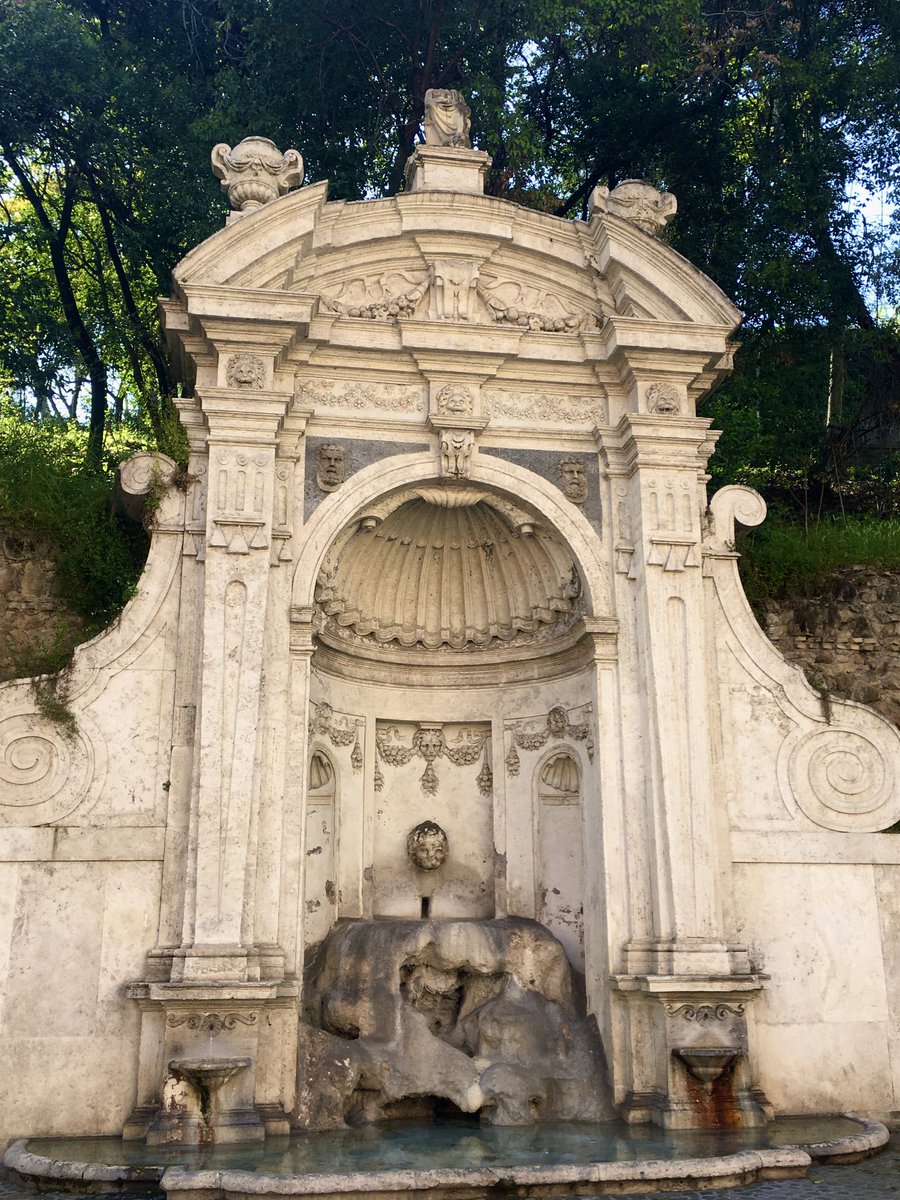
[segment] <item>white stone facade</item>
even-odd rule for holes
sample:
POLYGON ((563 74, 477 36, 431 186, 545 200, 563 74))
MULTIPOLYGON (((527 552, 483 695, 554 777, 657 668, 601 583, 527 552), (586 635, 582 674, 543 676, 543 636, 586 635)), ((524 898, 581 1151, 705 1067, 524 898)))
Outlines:
MULTIPOLYGON (((707 504, 705 468, 717 437, 696 406, 726 370, 738 312, 708 279, 611 203, 596 204, 589 223, 562 221, 480 194, 486 156, 457 146, 421 146, 404 195, 361 203, 327 202, 327 184, 314 184, 245 213, 183 259, 164 309, 167 336, 193 397, 179 402, 192 450, 186 487, 169 487, 155 515, 152 551, 137 594, 115 626, 78 650, 70 684, 73 736, 38 713, 28 681, 0 687, 0 1054, 9 1080, 0 1135, 147 1131, 172 1057, 218 1052, 254 1060, 227 1087, 248 1128, 283 1131, 296 1099, 297 1023, 304 954, 341 917, 533 917, 552 929, 579 970, 606 1049, 616 1102, 631 1119, 690 1125, 690 1099, 676 1049, 734 1045, 740 1103, 784 1112, 900 1110, 900 836, 900 735, 865 706, 824 701, 766 640, 745 604, 733 549, 733 523, 758 524, 765 508, 752 491, 727 487, 707 504), (450 857, 424 884, 405 856, 408 830, 431 818, 447 832, 450 857)), ((160 490, 144 461, 123 472, 126 492, 160 490)))

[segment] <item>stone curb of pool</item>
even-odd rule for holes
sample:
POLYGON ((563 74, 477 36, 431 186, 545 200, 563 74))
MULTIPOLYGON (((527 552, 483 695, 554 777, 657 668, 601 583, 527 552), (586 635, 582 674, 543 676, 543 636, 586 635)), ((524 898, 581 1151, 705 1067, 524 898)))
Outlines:
POLYGON ((25 1179, 160 1186, 171 1200, 197 1200, 197 1193, 227 1197, 273 1195, 362 1197, 392 1192, 436 1198, 503 1186, 543 1190, 552 1185, 602 1184, 614 1186, 637 1182, 651 1186, 658 1182, 670 1190, 680 1181, 686 1190, 706 1181, 716 1188, 754 1183, 763 1179, 801 1178, 813 1161, 845 1164, 867 1156, 887 1144, 890 1134, 885 1125, 852 1112, 840 1115, 861 1125, 860 1132, 825 1142, 776 1148, 746 1150, 718 1157, 492 1168, 425 1170, 408 1169, 295 1176, 268 1175, 239 1170, 198 1170, 177 1166, 120 1166, 51 1159, 28 1152, 26 1138, 12 1143, 4 1156, 4 1165, 25 1179))

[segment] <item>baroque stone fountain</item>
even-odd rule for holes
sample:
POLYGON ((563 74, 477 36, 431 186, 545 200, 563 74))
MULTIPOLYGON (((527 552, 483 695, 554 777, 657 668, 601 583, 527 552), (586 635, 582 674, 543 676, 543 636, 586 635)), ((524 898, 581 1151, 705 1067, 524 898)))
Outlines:
POLYGON ((468 1196, 511 1187, 520 1194, 737 1182, 802 1173, 813 1157, 869 1153, 888 1134, 862 1117, 782 1129, 772 1112, 897 1111, 900 1099, 890 1065, 900 1008, 888 932, 900 922, 900 858, 888 830, 900 819, 900 735, 864 705, 823 702, 755 626, 736 572, 735 523, 758 525, 766 507, 748 488, 705 492, 715 435, 697 405, 727 370, 739 313, 719 289, 660 239, 676 200, 639 180, 593 191, 588 221, 563 221, 483 194, 490 157, 470 147, 468 106, 454 90, 426 96, 425 142, 411 155, 401 196, 329 204, 325 182, 297 191, 303 160, 257 136, 212 154, 233 209, 225 227, 178 264, 163 321, 183 390, 176 402, 192 449, 187 471, 146 453, 122 466, 119 485, 131 511, 154 498, 152 551, 137 594, 115 626, 78 650, 68 679, 73 736, 48 726, 27 680, 0 688, 0 843, 14 897, 0 920, 4 1036, 28 1110, 0 1107, 5 1135, 94 1135, 86 1141, 17 1141, 5 1161, 26 1175, 161 1184, 171 1198, 267 1194, 468 1196), (865 1032, 821 1049, 822 1031, 853 1021, 865 1032), (842 913, 852 913, 860 963, 843 954, 842 913), (77 947, 59 912, 78 913, 77 947))

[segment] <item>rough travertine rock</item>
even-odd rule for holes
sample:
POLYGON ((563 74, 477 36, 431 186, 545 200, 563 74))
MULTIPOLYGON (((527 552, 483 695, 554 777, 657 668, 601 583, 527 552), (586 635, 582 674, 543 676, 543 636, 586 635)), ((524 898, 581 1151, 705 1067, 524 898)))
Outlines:
POLYGON ((823 694, 870 704, 891 721, 900 725, 900 570, 848 566, 834 572, 820 587, 816 598, 791 596, 781 601, 768 601, 765 612, 767 634, 789 661, 799 664, 823 694))
POLYGON ((340 923, 324 941, 309 974, 299 1076, 304 1083, 293 1119, 304 1128, 326 1128, 395 1116, 435 1112, 444 1103, 498 1125, 528 1124, 537 1119, 605 1120, 614 1117, 599 1040, 592 1025, 575 1013, 569 964, 562 946, 547 930, 532 920, 508 919, 495 921, 352 921, 340 923))
POLYGON ((55 567, 51 546, 41 538, 0 525, 0 680, 9 679, 22 674, 42 646, 50 647, 58 631, 61 638, 75 640, 84 623, 69 610, 64 601, 55 591, 55 567))

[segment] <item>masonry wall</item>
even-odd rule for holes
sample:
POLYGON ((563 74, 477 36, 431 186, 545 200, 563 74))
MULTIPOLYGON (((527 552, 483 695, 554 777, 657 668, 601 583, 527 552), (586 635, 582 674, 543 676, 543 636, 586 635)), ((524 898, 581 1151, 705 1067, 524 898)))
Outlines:
POLYGON ((803 667, 813 684, 837 696, 871 705, 895 723, 900 724, 900 570, 850 566, 840 569, 822 583, 815 596, 794 596, 766 604, 767 635, 790 661, 803 667))
POLYGON ((55 591, 56 576, 52 547, 46 539, 12 528, 0 521, 0 681, 31 673, 30 661, 42 646, 51 646, 57 633, 67 639, 83 628, 83 621, 69 611, 64 601, 55 591))

